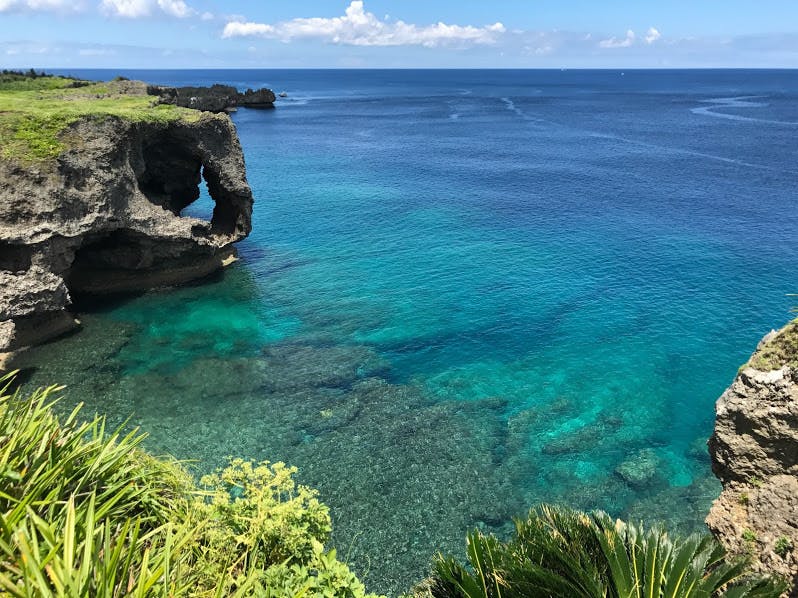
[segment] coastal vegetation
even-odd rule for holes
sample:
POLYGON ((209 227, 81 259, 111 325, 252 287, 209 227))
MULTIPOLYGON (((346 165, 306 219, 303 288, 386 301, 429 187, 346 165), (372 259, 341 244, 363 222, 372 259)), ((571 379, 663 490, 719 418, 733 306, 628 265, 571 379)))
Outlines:
POLYGON ((108 430, 100 416, 81 423, 77 409, 61 421, 51 410, 58 387, 37 390, 28 398, 9 392, 10 378, 5 377, 0 402, 0 592, 16 597, 215 596, 328 597, 361 598, 367 595, 362 584, 333 551, 324 548, 331 530, 329 511, 318 500, 314 491, 293 482, 295 470, 282 464, 252 463, 240 460, 196 483, 179 462, 155 458, 141 450, 142 433, 108 430))
POLYGON ((68 135, 69 126, 82 119, 100 119, 115 117, 135 122, 150 121, 166 122, 183 119, 193 121, 201 116, 197 111, 159 103, 159 98, 146 94, 146 85, 121 79, 105 82, 91 82, 65 77, 25 73, 4 72, 0 77, 0 133, 3 139, 0 157, 27 164, 51 160, 67 148, 81 141, 68 135))
MULTIPOLYGON (((313 490, 294 482, 295 467, 233 459, 227 467, 196 481, 180 463, 149 455, 140 447, 145 436, 137 431, 108 430, 102 417, 81 421, 79 408, 60 419, 52 410, 59 387, 40 389, 27 398, 9 390, 13 379, 6 375, 0 397, 0 588, 10 596, 243 596, 353 598, 372 597, 333 549, 325 549, 331 533, 330 515, 313 490)), ((684 596, 777 597, 783 587, 764 577, 749 577, 743 561, 728 562, 721 547, 709 535, 671 539, 664 530, 615 522, 603 513, 590 514, 542 506, 516 522, 515 537, 506 542, 475 530, 468 538, 469 567, 448 556, 436 558, 431 578, 416 588, 415 594, 438 598, 520 596, 643 596, 684 596)))
POLYGON ((744 560, 728 560, 724 550, 712 536, 695 534, 685 538, 671 536, 661 527, 645 527, 613 520, 602 511, 588 514, 564 508, 543 506, 532 510, 526 518, 515 520, 515 536, 506 542, 476 530, 467 537, 468 568, 452 557, 438 556, 432 577, 416 590, 417 595, 438 598, 486 598, 534 596, 591 597, 669 597, 708 596, 745 597, 778 597, 786 588, 780 581, 749 574, 744 560))

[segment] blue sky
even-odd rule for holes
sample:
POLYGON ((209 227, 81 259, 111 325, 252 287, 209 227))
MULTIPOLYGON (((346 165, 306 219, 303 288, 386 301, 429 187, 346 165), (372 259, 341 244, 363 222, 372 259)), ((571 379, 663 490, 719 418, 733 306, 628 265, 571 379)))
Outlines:
POLYGON ((645 0, 498 0, 492 3, 463 0, 305 0, 282 1, 154 0, 0 0, 0 67, 122 67, 126 68, 255 67, 395 67, 598 68, 667 67, 798 67, 798 0, 670 0, 664 3, 645 0))

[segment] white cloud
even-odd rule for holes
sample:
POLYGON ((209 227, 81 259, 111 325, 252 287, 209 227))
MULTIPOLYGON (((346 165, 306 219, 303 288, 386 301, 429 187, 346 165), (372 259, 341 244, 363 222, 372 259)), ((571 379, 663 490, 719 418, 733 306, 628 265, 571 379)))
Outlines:
POLYGON ((270 25, 260 23, 235 21, 227 23, 222 34, 224 38, 236 37, 259 36, 267 37, 276 33, 275 28, 270 25))
POLYGON ((150 0, 102 0, 101 7, 106 14, 127 18, 138 18, 150 15, 152 7, 150 0))
POLYGON ((200 16, 201 20, 205 21, 209 21, 214 19, 215 18, 213 13, 206 11, 207 12, 203 12, 200 16))
POLYGON ((118 17, 135 19, 149 16, 156 12, 161 12, 167 15, 178 18, 186 18, 194 15, 195 11, 187 5, 184 0, 102 0, 100 5, 102 10, 108 15, 118 17))
POLYGON ((650 27, 647 32, 645 39, 646 44, 651 44, 660 39, 662 34, 654 27, 650 27))
MULTIPOLYGON (((100 0, 97 4, 102 12, 109 16, 135 19, 150 16, 154 14, 163 14, 178 18, 191 17, 197 15, 196 11, 189 6, 185 0, 100 0)), ((89 0, 0 0, 0 13, 13 11, 18 12, 28 11, 74 13, 83 12, 88 8, 89 0)), ((200 18, 207 20, 206 14, 213 19, 212 13, 204 13, 200 18)))
POLYGON ((185 18, 193 15, 194 11, 182 0, 158 0, 159 7, 167 14, 179 18, 185 18))
POLYGON ((620 39, 613 37, 603 40, 599 42, 599 47, 604 48, 623 48, 632 46, 635 42, 636 38, 635 32, 631 29, 626 32, 625 38, 620 39))
POLYGON ((417 45, 432 47, 447 45, 471 45, 496 43, 498 37, 506 31, 504 25, 497 23, 482 27, 451 25, 442 22, 425 26, 396 21, 381 20, 373 14, 365 10, 363 0, 352 0, 343 16, 328 18, 298 18, 272 25, 238 20, 228 22, 223 31, 223 38, 257 36, 290 41, 294 39, 317 39, 336 44, 363 46, 394 46, 417 45))

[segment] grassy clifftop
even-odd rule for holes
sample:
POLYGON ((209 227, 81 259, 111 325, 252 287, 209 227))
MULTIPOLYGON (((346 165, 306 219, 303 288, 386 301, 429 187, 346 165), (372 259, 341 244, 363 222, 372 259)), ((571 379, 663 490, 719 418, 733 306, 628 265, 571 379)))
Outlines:
POLYGON ((70 125, 81 119, 117 117, 136 122, 185 120, 193 121, 201 117, 198 111, 158 103, 158 97, 147 95, 145 83, 120 79, 107 82, 91 82, 56 76, 32 76, 15 73, 0 74, 0 138, 4 139, 0 152, 0 158, 26 163, 52 160, 73 143, 67 132, 70 125))
POLYGON ((743 367, 751 367, 763 371, 775 370, 787 365, 793 368, 798 368, 798 318, 788 324, 760 346, 748 362, 743 367))

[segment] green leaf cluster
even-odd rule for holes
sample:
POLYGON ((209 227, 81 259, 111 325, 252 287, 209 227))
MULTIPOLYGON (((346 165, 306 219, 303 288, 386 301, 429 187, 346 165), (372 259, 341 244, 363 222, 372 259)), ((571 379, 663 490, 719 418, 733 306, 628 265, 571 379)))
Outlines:
POLYGON ((233 460, 229 467, 203 479, 200 486, 178 463, 152 457, 140 449, 143 434, 106 429, 103 417, 80 422, 78 408, 62 421, 51 411, 57 387, 42 389, 25 398, 9 393, 9 378, 0 392, 0 594, 21 597, 61 597, 65 598, 143 596, 267 596, 275 598, 365 598, 364 586, 334 552, 323 548, 331 533, 329 513, 313 491, 294 482, 295 469, 282 465, 233 460))
POLYGON ((335 549, 325 552, 324 546, 332 531, 329 509, 318 500, 316 491, 295 483, 293 476, 297 470, 282 463, 254 462, 234 458, 226 468, 200 479, 202 491, 194 505, 198 516, 204 523, 196 569, 205 579, 205 586, 219 579, 226 580, 219 588, 225 595, 246 587, 246 595, 285 597, 302 596, 332 598, 359 598, 366 595, 364 586, 343 562, 338 561, 335 549))
POLYGON ((793 547, 791 540, 785 536, 780 536, 776 541, 774 545, 774 552, 782 558, 786 558, 787 554, 792 551, 793 547))
POLYGON ((432 577, 416 589, 416 595, 438 598, 518 598, 522 597, 603 598, 681 598, 724 596, 728 598, 757 597, 777 598, 786 587, 781 581, 752 575, 743 561, 728 561, 722 547, 709 535, 692 535, 686 538, 671 537, 660 527, 651 528, 615 521, 602 512, 588 514, 558 507, 542 506, 531 511, 526 519, 515 520, 516 534, 508 543, 475 530, 468 536, 467 567, 451 557, 440 556, 434 561, 432 577))

